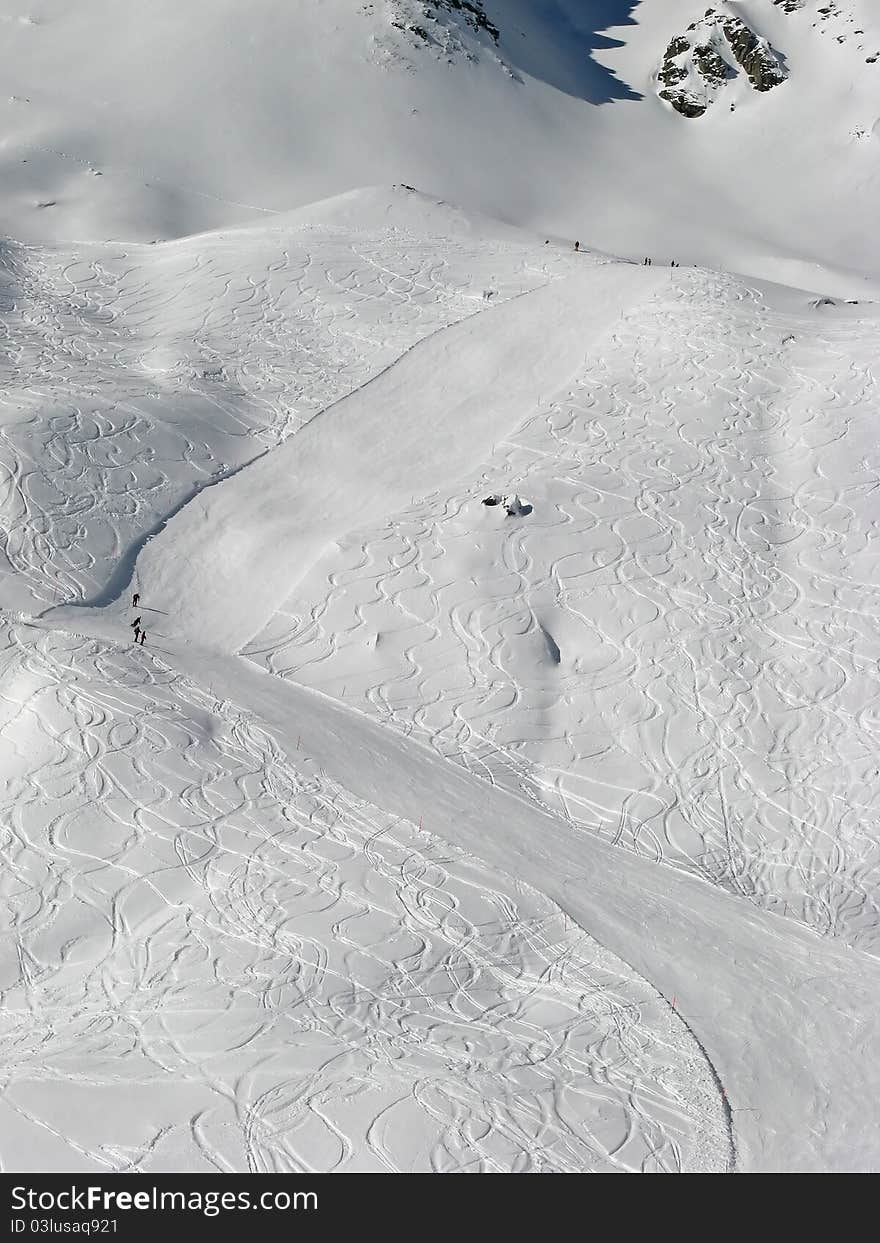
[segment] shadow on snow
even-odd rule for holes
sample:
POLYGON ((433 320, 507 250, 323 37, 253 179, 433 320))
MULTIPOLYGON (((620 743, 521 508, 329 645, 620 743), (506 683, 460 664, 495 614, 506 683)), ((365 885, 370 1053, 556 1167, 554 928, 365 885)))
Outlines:
POLYGON ((500 29, 499 52, 513 70, 546 83, 558 90, 596 105, 624 100, 635 101, 644 98, 593 57, 595 52, 624 46, 624 42, 602 33, 616 27, 639 24, 634 15, 643 0, 543 0, 539 5, 533 0, 483 0, 486 12, 500 29))

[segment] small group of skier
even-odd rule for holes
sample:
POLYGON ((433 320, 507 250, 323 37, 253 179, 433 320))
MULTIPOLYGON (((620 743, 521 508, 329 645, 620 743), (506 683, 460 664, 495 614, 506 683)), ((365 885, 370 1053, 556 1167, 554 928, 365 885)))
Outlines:
MULTIPOLYGON (((653 260, 649 257, 645 257, 643 261, 643 266, 653 266, 653 260)), ((580 249, 580 245, 579 241, 575 241, 574 246, 574 251, 579 253, 580 249)), ((673 260, 670 263, 670 267, 676 267, 680 266, 677 261, 673 260)))
MULTIPOLYGON (((146 631, 142 628, 141 623, 142 619, 139 615, 131 624, 133 631, 135 644, 140 643, 140 645, 144 645, 146 635, 146 631)), ((136 608, 139 602, 140 597, 138 592, 134 592, 132 599, 132 607, 136 608)))

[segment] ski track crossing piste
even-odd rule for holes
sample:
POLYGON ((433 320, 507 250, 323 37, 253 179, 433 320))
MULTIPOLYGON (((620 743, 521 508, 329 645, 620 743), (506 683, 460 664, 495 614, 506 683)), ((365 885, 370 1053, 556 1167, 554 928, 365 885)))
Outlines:
POLYGON ((698 120, 677 115, 656 89, 665 46, 705 10, 687 2, 436 5, 423 41, 419 0, 298 5, 155 1, 159 96, 181 80, 180 115, 165 114, 111 4, 0 3, 8 79, 0 116, 0 1163, 2 1172, 665 1172, 868 1171, 880 1169, 880 378, 880 263, 863 227, 879 205, 877 89, 880 24, 865 1, 720 4, 780 49, 787 80, 764 97, 733 71, 698 120), (321 111, 333 78, 306 65, 333 32, 350 128, 321 111), (785 169, 786 146, 832 172, 808 204, 785 169), (222 77, 247 53, 265 70, 223 106, 222 77), (843 129, 822 128, 816 82, 824 82, 843 129), (212 139, 211 108, 228 121, 228 159, 212 139), (84 48, 107 43, 94 79, 84 77, 84 48), (294 101, 316 137, 287 134, 294 101), (586 72, 558 49, 589 41, 586 72), (387 140, 369 177, 370 127, 387 140))

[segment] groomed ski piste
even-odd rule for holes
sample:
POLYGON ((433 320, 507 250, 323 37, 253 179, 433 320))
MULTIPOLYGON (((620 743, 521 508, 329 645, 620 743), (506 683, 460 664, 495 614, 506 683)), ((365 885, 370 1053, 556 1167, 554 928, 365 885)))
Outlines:
MULTIPOLYGON (((652 263, 598 245, 510 224, 398 183, 229 219, 234 187, 205 197, 204 232, 191 229, 194 196, 166 241, 77 241, 64 234, 101 213, 80 201, 49 241, 8 212, 23 240, 0 239, 0 1167, 5 1172, 717 1172, 875 1170, 880 1166, 880 697, 880 437, 877 432, 880 275, 842 242, 824 264, 799 233, 789 251, 744 225, 715 265, 652 263)), ((159 218, 156 181, 137 199, 143 227, 159 218)), ((49 171, 62 149, 40 139, 49 171)), ((699 245, 728 235, 716 221, 699 245)))

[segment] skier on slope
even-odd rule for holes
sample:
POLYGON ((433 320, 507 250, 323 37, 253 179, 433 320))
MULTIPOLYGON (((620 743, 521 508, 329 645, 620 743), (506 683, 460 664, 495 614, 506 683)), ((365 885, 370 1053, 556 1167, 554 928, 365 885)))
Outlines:
POLYGON ((141 623, 142 619, 141 616, 139 616, 130 624, 133 629, 138 629, 141 627, 141 623))
POLYGON ((134 592, 132 599, 132 607, 137 607, 140 597, 138 592, 134 592))
POLYGON ((141 630, 140 635, 140 644, 144 646, 146 632, 143 630, 141 630))
POLYGON ((574 250, 575 252, 579 252, 579 241, 574 242, 574 250))

